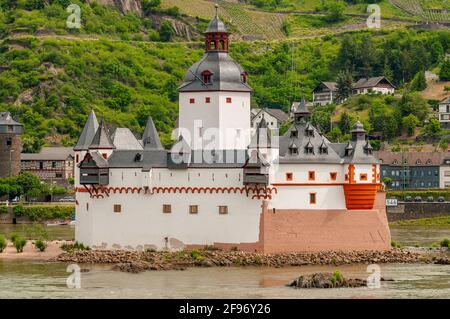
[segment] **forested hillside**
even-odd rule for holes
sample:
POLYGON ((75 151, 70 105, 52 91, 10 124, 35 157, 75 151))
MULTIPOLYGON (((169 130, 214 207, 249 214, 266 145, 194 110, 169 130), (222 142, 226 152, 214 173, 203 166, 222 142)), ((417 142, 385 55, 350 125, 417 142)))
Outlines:
MULTIPOLYGON (((94 109, 110 123, 129 127, 138 133, 142 132, 146 117, 152 115, 166 145, 171 143, 170 134, 177 117, 177 88, 188 67, 203 54, 202 42, 177 42, 176 38, 165 38, 164 28, 154 26, 154 18, 140 16, 133 12, 121 13, 116 7, 82 4, 85 15, 84 30, 68 30, 64 27, 67 14, 64 0, 45 1, 43 6, 40 1, 20 1, 0 0, 0 32, 3 36, 0 46, 0 111, 9 110, 25 124, 26 132, 24 137, 25 151, 35 151, 45 144, 73 145, 90 109, 94 109), (37 34, 27 29, 34 25, 34 30, 47 30, 37 34), (38 6, 28 7, 31 2, 38 6)), ((347 71, 354 77, 386 75, 405 92, 409 90, 409 82, 427 69, 439 69, 450 46, 450 33, 446 31, 418 31, 401 29, 394 31, 358 31, 339 35, 282 41, 231 41, 231 54, 250 74, 249 84, 255 89, 252 104, 260 106, 288 109, 291 103, 304 95, 310 100, 313 88, 321 81, 335 80, 341 71, 347 71)), ((393 139, 409 128, 414 119, 402 120, 412 114, 422 122, 431 110, 425 100, 426 112, 406 107, 413 96, 411 92, 402 101, 400 96, 390 98, 368 97, 364 100, 350 100, 344 109, 316 109, 315 120, 321 122, 324 131, 334 139, 347 139, 345 128, 331 132, 329 117, 341 122, 341 114, 347 110, 354 115, 351 121, 358 117, 370 125, 373 132, 381 132, 385 139, 393 139), (395 128, 373 126, 374 115, 370 116, 373 103, 383 115, 396 114, 383 123, 396 123, 395 128), (403 105, 402 112, 394 112, 398 105, 403 105)), ((207 20, 199 19, 198 26, 205 27, 207 20)), ((156 10, 168 11, 163 5, 156 10)))

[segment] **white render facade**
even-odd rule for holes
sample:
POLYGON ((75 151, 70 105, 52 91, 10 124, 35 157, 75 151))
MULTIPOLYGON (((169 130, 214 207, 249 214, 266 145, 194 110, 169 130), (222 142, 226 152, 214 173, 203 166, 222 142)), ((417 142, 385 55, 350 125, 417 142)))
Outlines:
MULTIPOLYGON (((289 239, 292 232, 270 223, 277 211, 281 221, 290 214, 309 212, 327 218, 328 214, 335 214, 337 236, 348 236, 348 231, 342 225, 354 218, 370 231, 363 235, 372 247, 389 247, 389 239, 373 239, 379 227, 386 227, 375 210, 368 225, 360 216, 372 213, 380 180, 380 170, 361 124, 357 123, 352 132, 352 140, 346 143, 331 143, 309 123, 311 115, 303 100, 294 113, 294 124, 278 142, 263 117, 250 137, 250 88, 247 83, 247 74, 228 54, 228 32, 217 16, 208 26, 205 56, 190 68, 180 89, 180 106, 178 140, 171 150, 164 150, 155 126, 150 116, 142 138, 138 140, 123 128, 117 134, 108 131, 103 121, 99 124, 94 113, 90 114, 75 149, 76 241, 96 249, 177 250, 199 246, 219 245, 265 251, 263 245, 264 239, 279 233, 289 239), (205 147, 205 135, 209 129, 216 130, 221 139, 212 149, 205 147), (225 136, 229 137, 230 128, 235 134, 231 140, 222 141, 225 136), (201 127, 195 127, 200 120, 201 127)), ((303 249, 291 244, 286 247, 270 248, 270 252, 303 249)), ((342 242, 342 248, 359 243, 350 237, 342 242)), ((321 222, 316 225, 319 238, 323 233, 321 222)), ((303 223, 296 221, 291 227, 298 223, 299 232, 303 223)))
POLYGON ((442 128, 450 128, 450 97, 446 97, 448 98, 443 99, 439 104, 438 118, 442 128))

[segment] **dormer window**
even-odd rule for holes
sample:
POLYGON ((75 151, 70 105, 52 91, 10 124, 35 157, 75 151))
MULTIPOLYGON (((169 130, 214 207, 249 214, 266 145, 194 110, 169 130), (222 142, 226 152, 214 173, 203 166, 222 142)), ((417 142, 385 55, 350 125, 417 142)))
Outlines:
POLYGON ((208 70, 206 70, 201 73, 202 79, 202 80, 205 85, 213 83, 212 82, 212 76, 213 74, 208 70))
POLYGON ((243 73, 241 73, 241 82, 243 83, 247 83, 248 78, 248 74, 245 72, 243 73))
POLYGON ((399 162, 395 159, 393 162, 394 165, 397 165, 398 163, 399 162))
POLYGON ((319 149, 319 153, 322 154, 328 154, 328 147, 324 145, 322 145, 319 149))
POLYGON ((427 165, 431 165, 432 163, 432 162, 429 158, 426 163, 427 165))
POLYGON ((308 124, 305 130, 305 133, 306 137, 313 137, 314 135, 314 129, 309 125, 311 124, 308 124))
POLYGON ((312 144, 310 143, 312 142, 308 142, 306 146, 305 147, 305 153, 308 154, 314 154, 314 148, 312 144))
POLYGON ((142 160, 142 155, 141 153, 137 153, 135 156, 134 161, 137 162, 141 162, 142 160))
POLYGON ((291 142, 291 144, 289 146, 289 151, 291 155, 298 155, 298 149, 297 145, 293 142, 291 142))
POLYGON ((416 162, 416 165, 421 165, 422 163, 420 159, 419 158, 416 162))
POLYGON ((291 131, 290 137, 293 138, 297 138, 298 136, 298 132, 296 128, 294 127, 291 131))

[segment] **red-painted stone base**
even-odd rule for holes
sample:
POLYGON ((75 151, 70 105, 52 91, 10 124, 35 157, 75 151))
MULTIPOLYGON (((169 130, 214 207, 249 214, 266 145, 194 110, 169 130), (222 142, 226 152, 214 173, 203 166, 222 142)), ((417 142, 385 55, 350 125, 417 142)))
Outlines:
POLYGON ((374 250, 389 250, 391 246, 391 238, 385 208, 385 193, 377 193, 373 210, 338 210, 334 211, 316 210, 277 210, 267 209, 264 204, 260 224, 260 241, 253 243, 215 243, 215 247, 223 249, 235 249, 247 251, 258 251, 266 253, 307 252, 329 251, 374 250))

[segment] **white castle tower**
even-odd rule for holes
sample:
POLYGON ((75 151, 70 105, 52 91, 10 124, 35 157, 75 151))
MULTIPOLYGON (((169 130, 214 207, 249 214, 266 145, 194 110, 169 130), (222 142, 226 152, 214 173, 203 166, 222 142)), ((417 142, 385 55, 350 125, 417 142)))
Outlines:
POLYGON ((248 76, 241 66, 229 56, 229 33, 225 25, 219 18, 217 12, 218 7, 216 4, 216 16, 210 23, 205 33, 206 52, 202 59, 189 68, 183 83, 179 88, 179 134, 183 136, 193 150, 200 149, 246 149, 250 142, 250 98, 252 90, 247 83, 248 76))

